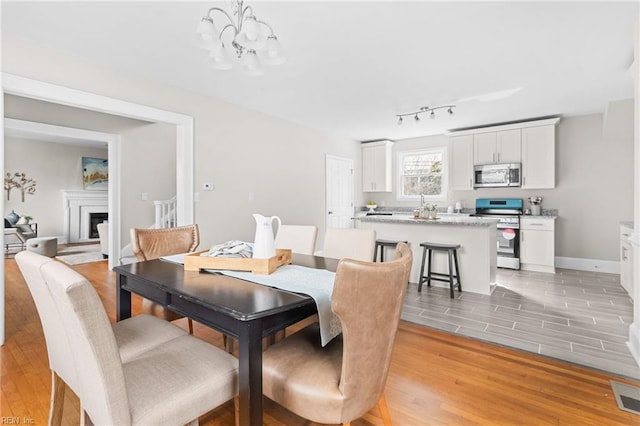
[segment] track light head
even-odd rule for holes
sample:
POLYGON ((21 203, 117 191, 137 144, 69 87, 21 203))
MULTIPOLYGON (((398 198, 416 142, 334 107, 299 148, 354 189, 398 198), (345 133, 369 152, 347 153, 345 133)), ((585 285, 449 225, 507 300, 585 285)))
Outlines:
POLYGON ((448 110, 447 110, 450 115, 453 115, 453 112, 452 107, 449 107, 448 110))
POLYGON ((420 121, 420 119, 417 113, 416 113, 414 117, 414 119, 416 122, 420 121))
POLYGON ((435 119, 435 111, 433 110, 432 109, 430 115, 431 119, 435 119))
POLYGON ((398 116, 398 120, 397 124, 400 125, 404 124, 403 123, 403 119, 402 116, 398 116))

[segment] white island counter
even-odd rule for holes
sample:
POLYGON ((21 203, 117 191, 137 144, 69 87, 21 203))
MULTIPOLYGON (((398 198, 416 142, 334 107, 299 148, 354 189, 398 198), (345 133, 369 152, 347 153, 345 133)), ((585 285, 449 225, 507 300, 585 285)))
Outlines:
MULTIPOLYGON (((399 215, 395 214, 391 216, 365 216, 357 218, 356 227, 364 229, 375 229, 377 239, 408 241, 413 253, 413 262, 410 279, 413 284, 418 282, 422 258, 421 242, 434 242, 456 244, 460 244, 458 251, 461 284, 463 291, 488 295, 492 293, 495 286, 497 262, 497 231, 495 219, 470 217, 468 215, 444 214, 437 219, 415 219, 408 215, 399 215)), ((447 273, 448 267, 446 252, 434 252, 432 271, 447 273)), ((447 282, 432 281, 432 286, 448 286, 447 282)), ((424 284, 423 293, 428 288, 424 284)))

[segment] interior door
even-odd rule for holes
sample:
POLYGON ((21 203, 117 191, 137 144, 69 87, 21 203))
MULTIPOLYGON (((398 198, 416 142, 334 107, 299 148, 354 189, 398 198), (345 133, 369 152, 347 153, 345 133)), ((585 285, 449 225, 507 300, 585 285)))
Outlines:
POLYGON ((353 161, 352 159, 327 155, 326 158, 326 228, 349 228, 353 227, 354 208, 354 192, 353 161))

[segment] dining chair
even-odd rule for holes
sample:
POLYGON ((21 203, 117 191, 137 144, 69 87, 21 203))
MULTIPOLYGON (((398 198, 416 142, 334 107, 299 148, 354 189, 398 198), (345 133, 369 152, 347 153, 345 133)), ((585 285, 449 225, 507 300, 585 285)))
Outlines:
POLYGON ((370 261, 374 258, 376 238, 376 230, 352 228, 327 228, 325 235, 323 249, 319 254, 320 256, 339 259, 346 258, 366 261, 370 261))
POLYGON ((385 425, 390 425, 391 421, 384 397, 384 390, 393 347, 412 261, 412 252, 405 243, 399 243, 396 249, 396 259, 390 262, 367 262, 343 258, 338 264, 331 301, 333 312, 340 318, 343 332, 322 348, 318 323, 314 323, 271 346, 263 354, 263 391, 264 395, 296 414, 313 422, 347 424, 362 416, 378 404, 385 425))
MULTIPOLYGON (((73 364, 72 348, 65 336, 64 324, 45 281, 42 277, 40 270, 43 265, 55 261, 48 257, 29 251, 17 253, 15 259, 35 303, 43 330, 47 348, 50 369, 52 373, 52 388, 49 424, 60 424, 63 406, 65 390, 67 386, 76 392, 78 388, 76 373, 73 364)), ((184 330, 168 322, 149 315, 139 315, 111 325, 122 361, 127 361, 168 341, 187 334, 184 330)))
POLYGON ((318 228, 312 225, 281 225, 277 232, 275 240, 275 247, 291 249, 293 253, 297 253, 309 255, 313 255, 316 243, 318 228))
MULTIPOLYGON (((150 229, 132 228, 130 231, 132 249, 138 261, 144 261, 151 260, 170 255, 193 252, 199 246, 199 230, 197 224, 193 224, 178 227, 155 229, 150 229)), ((142 308, 144 313, 150 314, 159 317, 168 321, 173 321, 182 318, 184 316, 168 309, 162 305, 147 299, 143 299, 142 308)), ((191 318, 188 318, 188 325, 189 333, 193 335, 193 323, 191 318)))
POLYGON ((77 382, 77 393, 83 412, 83 419, 97 425, 148 425, 153 424, 174 425, 195 424, 200 416, 237 396, 237 384, 238 364, 237 359, 218 348, 191 335, 185 334, 161 344, 126 361, 121 358, 116 338, 99 296, 91 284, 81 275, 64 264, 55 261, 42 264, 40 270, 62 319, 64 333, 59 339, 65 339, 72 349, 71 360, 77 382))

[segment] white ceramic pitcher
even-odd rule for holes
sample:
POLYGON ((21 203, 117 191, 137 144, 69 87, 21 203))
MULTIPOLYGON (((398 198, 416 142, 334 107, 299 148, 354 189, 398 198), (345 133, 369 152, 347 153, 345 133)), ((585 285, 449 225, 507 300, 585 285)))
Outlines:
POLYGON ((256 229, 254 243, 253 258, 265 259, 270 258, 276 255, 275 244, 275 237, 272 224, 275 219, 278 224, 278 231, 281 226, 281 220, 278 216, 266 217, 259 214, 253 214, 256 221, 256 229))

